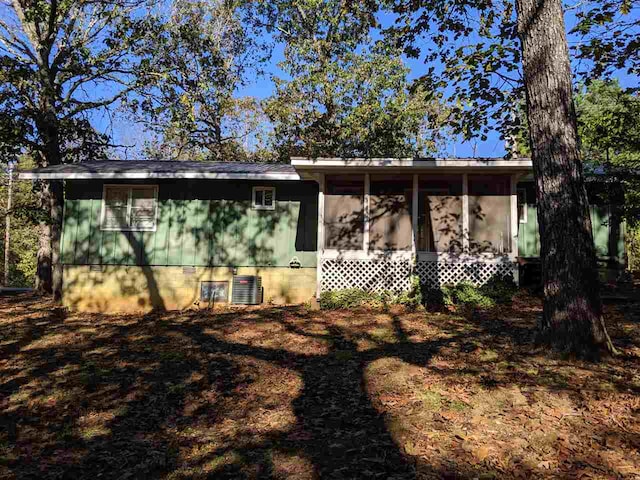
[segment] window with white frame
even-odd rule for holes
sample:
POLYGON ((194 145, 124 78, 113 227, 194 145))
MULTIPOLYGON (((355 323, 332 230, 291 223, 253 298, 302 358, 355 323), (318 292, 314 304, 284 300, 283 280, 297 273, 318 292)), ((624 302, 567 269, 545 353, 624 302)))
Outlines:
POLYGON ((252 194, 252 204, 254 209, 265 210, 275 210, 275 187, 266 187, 260 186, 258 187, 253 187, 252 194))
POLYGON ((103 197, 101 217, 101 230, 140 231, 155 231, 157 219, 157 206, 158 185, 105 185, 103 191, 103 197))

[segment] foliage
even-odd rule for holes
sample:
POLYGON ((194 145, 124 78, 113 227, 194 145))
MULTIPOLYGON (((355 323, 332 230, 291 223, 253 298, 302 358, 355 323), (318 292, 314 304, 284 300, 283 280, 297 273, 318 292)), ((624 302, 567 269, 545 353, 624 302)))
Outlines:
POLYGON ((242 20, 242 2, 191 0, 176 0, 169 12, 162 15, 156 23, 163 26, 158 35, 151 38, 153 52, 147 68, 160 74, 154 76, 151 87, 141 103, 136 97, 130 102, 131 106, 138 107, 144 124, 159 136, 147 147, 147 155, 152 158, 202 160, 245 160, 249 149, 243 146, 258 141, 265 119, 258 101, 252 98, 238 98, 234 95, 245 82, 246 76, 257 68, 260 61, 261 48, 242 20))
POLYGON ((597 80, 581 87, 576 98, 576 106, 578 117, 578 128, 584 160, 591 169, 598 171, 598 177, 609 184, 605 193, 612 198, 605 199, 615 205, 624 202, 622 212, 629 228, 628 255, 630 268, 635 269, 638 262, 637 232, 640 215, 640 122, 640 97, 622 89, 617 81, 601 81, 597 80), (619 192, 619 184, 624 192, 624 200, 619 192))
POLYGON ((575 98, 578 123, 578 129, 584 161, 601 165, 608 164, 623 168, 640 166, 640 97, 625 91, 621 88, 617 80, 608 81, 596 80, 585 86, 581 86, 575 98))
POLYGON ((47 162, 52 164, 103 155, 110 144, 108 137, 95 129, 90 121, 92 112, 109 108, 137 87, 146 84, 147 66, 142 60, 145 34, 151 30, 150 16, 140 14, 152 5, 150 0, 118 0, 111 2, 96 2, 91 0, 55 1, 1 3, 0 11, 0 118, 11 119, 9 127, 4 120, 2 131, 9 134, 9 141, 2 141, 4 145, 11 145, 14 150, 31 152, 39 165, 47 162))
POLYGON ((627 233, 626 245, 628 257, 628 270, 636 272, 640 271, 640 225, 635 225, 628 228, 627 233))
POLYGON ((378 295, 356 288, 351 288, 349 289, 326 291, 322 292, 319 300, 320 308, 328 310, 337 309, 344 309, 360 307, 367 303, 377 300, 378 295))
POLYGON ((581 67, 581 73, 595 78, 606 77, 616 70, 626 69, 627 73, 633 75, 640 75, 640 2, 636 0, 609 0, 605 2, 586 1, 577 3, 578 10, 575 14, 577 23, 571 32, 580 36, 581 41, 574 46, 574 52, 578 58, 585 61, 580 63, 581 67))
POLYGON ((275 79, 276 92, 266 103, 265 110, 273 124, 273 142, 281 157, 296 155, 358 157, 423 155, 437 152, 443 132, 441 128, 448 115, 438 96, 428 89, 412 85, 408 80, 409 69, 403 64, 400 51, 387 44, 373 42, 369 31, 377 29, 376 6, 371 9, 367 2, 345 2, 338 0, 320 2, 308 0, 282 0, 265 5, 262 13, 270 19, 269 31, 285 44, 284 59, 279 65, 287 77, 275 79))
POLYGON ((410 310, 414 310, 422 304, 422 298, 420 280, 416 275, 411 278, 411 286, 409 290, 398 294, 390 291, 376 292, 371 292, 357 288, 327 291, 321 293, 319 303, 321 308, 327 310, 356 308, 364 306, 377 307, 384 307, 390 305, 401 305, 410 310))
POLYGON ((464 281, 454 285, 446 285, 442 287, 444 305, 448 307, 453 306, 457 306, 487 309, 495 306, 495 301, 491 298, 483 293, 480 288, 476 287, 472 282, 464 281))
MULTIPOLYGON (((30 182, 13 181, 13 204, 11 214, 11 232, 9 274, 9 286, 20 287, 33 287, 36 273, 36 255, 38 244, 38 224, 41 211, 38 207, 37 198, 32 189, 30 182)), ((0 210, 3 214, 0 223, 0 238, 2 242, 0 249, 0 270, 4 265, 4 250, 5 228, 4 213, 6 209, 8 192, 7 185, 7 177, 3 176, 0 188, 0 210)), ((32 168, 33 160, 28 157, 21 157, 16 168, 32 168)))
POLYGON ((488 309, 500 304, 509 304, 517 290, 517 286, 514 281, 512 275, 493 275, 486 283, 479 287, 468 281, 464 281, 454 285, 447 285, 442 287, 442 300, 444 305, 448 307, 455 307, 488 309))
POLYGON ((519 125, 520 119, 513 110, 523 97, 520 47, 517 42, 515 14, 513 2, 498 0, 485 0, 478 2, 456 1, 437 1, 426 4, 409 0, 387 0, 387 4, 396 16, 395 24, 385 31, 389 42, 402 46, 409 57, 424 59, 426 67, 418 82, 427 90, 441 93, 447 105, 451 105, 450 126, 456 134, 461 134, 467 141, 478 137, 485 141, 494 123, 506 138, 513 136, 519 125))
POLYGON ((414 310, 420 306, 423 302, 422 291, 422 286, 421 281, 419 276, 413 275, 410 279, 410 287, 408 291, 402 293, 398 298, 397 302, 402 305, 412 310, 414 310))
POLYGON ((513 276, 510 274, 499 275, 501 274, 495 274, 485 283, 480 287, 480 291, 485 295, 493 300, 498 304, 510 304, 513 296, 517 291, 518 287, 514 280, 513 276))

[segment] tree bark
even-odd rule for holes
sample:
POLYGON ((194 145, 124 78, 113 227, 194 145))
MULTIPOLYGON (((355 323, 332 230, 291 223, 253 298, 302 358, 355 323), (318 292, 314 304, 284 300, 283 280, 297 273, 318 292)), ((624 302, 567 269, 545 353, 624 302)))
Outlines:
POLYGON ((572 76, 561 0, 516 0, 518 34, 521 42, 528 121, 538 204, 538 219, 540 227, 542 268, 544 292, 544 310, 541 325, 541 339, 557 350, 582 357, 595 358, 603 351, 614 351, 603 321, 596 256, 578 143, 575 112, 572 95, 572 76))
POLYGON ((48 182, 41 182, 39 193, 39 198, 40 206, 46 213, 46 220, 41 221, 39 227, 39 246, 37 254, 36 289, 40 294, 52 294, 52 282, 51 227, 49 222, 50 214, 50 186, 48 182))
MULTIPOLYGON (((46 225, 41 223, 40 247, 38 252, 37 283, 37 290, 43 293, 52 293, 55 301, 60 301, 62 297, 62 267, 60 259, 60 247, 61 241, 64 197, 62 181, 43 181, 40 195, 41 205, 48 214, 49 221, 46 225)), ((43 114, 36 122, 37 127, 44 144, 44 149, 40 157, 39 166, 43 167, 61 164, 62 160, 59 125, 53 92, 46 83, 47 76, 43 80, 43 87, 41 107, 43 114)))

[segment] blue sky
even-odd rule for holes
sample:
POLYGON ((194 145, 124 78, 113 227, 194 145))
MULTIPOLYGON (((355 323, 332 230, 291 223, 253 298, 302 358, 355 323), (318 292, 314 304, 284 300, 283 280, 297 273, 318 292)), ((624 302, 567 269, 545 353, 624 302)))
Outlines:
MULTIPOLYGON (((269 97, 274 90, 273 76, 287 78, 277 65, 283 60, 283 45, 276 44, 270 61, 264 68, 264 74, 253 78, 248 78, 247 84, 237 92, 237 96, 250 96, 262 99, 269 97)), ((492 131, 486 141, 463 142, 459 139, 453 139, 446 148, 445 155, 464 157, 502 156, 505 154, 504 141, 500 139, 498 131, 492 131)), ((125 118, 115 121, 113 133, 116 143, 131 144, 137 145, 129 152, 128 157, 138 157, 145 140, 149 137, 141 126, 133 124, 125 118)), ((419 77, 426 68, 423 62, 419 59, 404 59, 411 71, 410 78, 419 77)), ((637 79, 620 72, 616 75, 623 87, 637 86, 637 79)), ((572 12, 568 12, 565 16, 568 31, 575 23, 575 17, 572 12)), ((98 125, 104 126, 109 122, 106 116, 94 118, 98 125)), ((381 17, 381 23, 389 25, 391 17, 381 17)), ((575 43, 579 39, 570 37, 568 42, 575 43)), ((574 70, 579 65, 575 64, 574 70)))

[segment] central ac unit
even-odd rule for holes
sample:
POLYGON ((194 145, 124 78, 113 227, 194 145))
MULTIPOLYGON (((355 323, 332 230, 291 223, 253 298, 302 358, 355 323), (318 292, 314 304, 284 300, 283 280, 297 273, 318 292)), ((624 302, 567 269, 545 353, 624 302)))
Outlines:
POLYGON ((260 304, 262 300, 262 284, 261 277, 257 276, 237 275, 233 275, 232 292, 232 304, 249 305, 253 305, 260 304))

